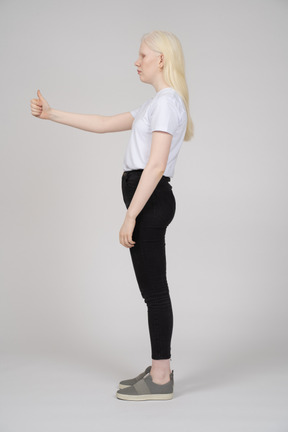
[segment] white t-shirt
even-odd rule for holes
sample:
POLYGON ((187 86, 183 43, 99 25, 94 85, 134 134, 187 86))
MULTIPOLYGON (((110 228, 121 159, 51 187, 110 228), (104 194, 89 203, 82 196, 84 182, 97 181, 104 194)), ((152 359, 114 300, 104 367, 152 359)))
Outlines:
POLYGON ((173 135, 167 165, 163 175, 173 178, 177 157, 184 139, 187 125, 187 114, 183 100, 176 90, 170 87, 158 91, 154 97, 150 99, 134 110, 130 111, 134 118, 131 134, 124 158, 123 165, 124 172, 136 169, 144 169, 148 161, 150 154, 153 131, 163 131, 173 135))

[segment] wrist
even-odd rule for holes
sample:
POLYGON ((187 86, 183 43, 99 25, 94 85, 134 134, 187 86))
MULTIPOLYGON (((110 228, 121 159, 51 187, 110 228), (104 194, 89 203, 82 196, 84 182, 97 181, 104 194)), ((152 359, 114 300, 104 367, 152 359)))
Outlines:
POLYGON ((48 120, 52 120, 53 122, 54 110, 53 108, 49 108, 47 111, 47 118, 48 120))
POLYGON ((126 213, 126 217, 130 219, 136 219, 137 215, 133 213, 134 212, 128 209, 126 213))

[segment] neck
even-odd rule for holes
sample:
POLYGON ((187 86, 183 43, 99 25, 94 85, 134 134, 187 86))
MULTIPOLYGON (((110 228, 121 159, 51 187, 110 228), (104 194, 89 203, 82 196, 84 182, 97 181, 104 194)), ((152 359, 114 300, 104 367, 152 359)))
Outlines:
POLYGON ((162 76, 159 80, 153 83, 153 87, 155 88, 156 92, 158 92, 163 89, 165 88, 169 88, 170 87, 162 78, 162 76))

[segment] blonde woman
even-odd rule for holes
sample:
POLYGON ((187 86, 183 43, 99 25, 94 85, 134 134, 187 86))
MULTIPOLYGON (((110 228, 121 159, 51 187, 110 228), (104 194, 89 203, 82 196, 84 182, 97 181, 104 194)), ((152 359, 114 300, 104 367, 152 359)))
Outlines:
POLYGON ((176 203, 170 182, 174 174, 176 162, 182 143, 191 139, 193 135, 193 125, 189 110, 189 100, 185 74, 183 51, 179 40, 173 33, 162 31, 153 31, 142 36, 138 59, 135 63, 140 80, 154 87, 156 94, 136 109, 113 116, 91 115, 64 112, 51 108, 40 92, 37 92, 38 99, 31 99, 31 113, 36 117, 53 121, 95 133, 102 133, 132 130, 123 161, 122 188, 123 199, 127 210, 125 218, 119 233, 119 240, 122 245, 129 249, 136 278, 140 292, 147 306, 149 334, 150 335, 152 364, 136 377, 131 379, 120 381, 118 390, 116 394, 117 398, 127 400, 163 400, 172 399, 174 388, 174 377, 170 367, 171 355, 171 343, 173 324, 173 312, 166 274, 165 235, 167 227, 175 217, 176 203))

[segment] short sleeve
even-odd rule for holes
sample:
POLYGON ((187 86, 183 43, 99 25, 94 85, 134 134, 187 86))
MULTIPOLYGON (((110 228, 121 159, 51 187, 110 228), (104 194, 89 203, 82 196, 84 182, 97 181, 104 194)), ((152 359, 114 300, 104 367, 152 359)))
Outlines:
POLYGON ((140 107, 138 107, 134 109, 130 111, 130 112, 134 118, 135 118, 140 109, 140 107))
POLYGON ((151 113, 151 131, 161 131, 170 133, 173 136, 179 124, 178 112, 172 100, 167 98, 162 97, 158 99, 151 113))

